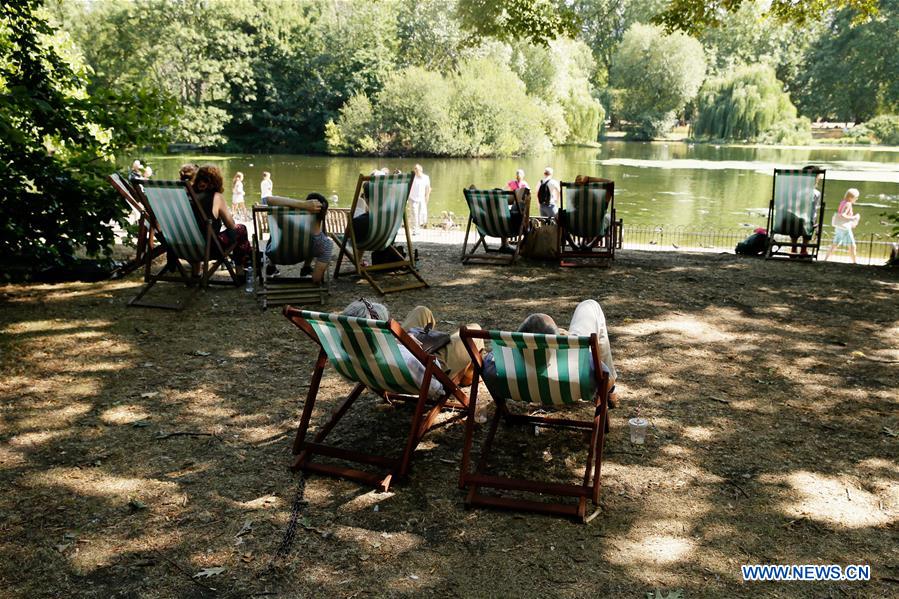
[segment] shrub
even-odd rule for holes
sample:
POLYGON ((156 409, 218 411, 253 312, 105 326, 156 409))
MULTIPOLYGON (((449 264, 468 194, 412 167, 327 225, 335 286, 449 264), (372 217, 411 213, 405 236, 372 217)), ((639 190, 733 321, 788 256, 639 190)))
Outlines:
POLYGON ((805 117, 801 117, 788 120, 783 120, 775 124, 761 135, 758 139, 758 143, 769 144, 794 145, 806 145, 812 142, 811 129, 811 123, 809 119, 805 117))
POLYGON ((591 96, 585 87, 576 87, 571 90, 571 94, 562 103, 566 122, 569 128, 568 143, 591 143, 596 141, 600 127, 606 114, 600 102, 591 96))
POLYGON ((868 121, 864 124, 867 129, 879 143, 889 145, 899 145, 899 115, 881 115, 868 121))

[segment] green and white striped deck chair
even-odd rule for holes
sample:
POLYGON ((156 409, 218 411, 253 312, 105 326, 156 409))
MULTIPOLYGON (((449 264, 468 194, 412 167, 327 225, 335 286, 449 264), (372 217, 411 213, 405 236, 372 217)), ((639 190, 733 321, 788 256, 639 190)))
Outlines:
POLYGON ((478 262, 508 264, 513 264, 519 255, 520 243, 514 243, 514 254, 505 254, 488 247, 486 237, 491 237, 510 240, 521 239, 528 225, 528 201, 524 201, 524 206, 519 205, 520 220, 513 214, 512 207, 515 201, 515 192, 499 189, 480 189, 464 188, 463 192, 469 208, 469 216, 461 259, 463 263, 478 262), (468 242, 472 224, 474 224, 478 240, 468 252, 468 242), (483 247, 484 252, 478 253, 478 247, 483 247))
POLYGON ((587 498, 598 505, 602 456, 605 434, 608 429, 608 375, 601 362, 597 335, 583 336, 564 336, 498 331, 470 330, 463 327, 460 333, 475 366, 475 374, 470 393, 459 487, 468 488, 466 503, 475 505, 542 512, 585 519, 587 498), (585 471, 581 484, 567 484, 488 474, 486 470, 498 425, 503 418, 506 422, 590 431, 585 471), (478 381, 484 376, 484 361, 475 343, 475 339, 489 340, 492 344, 492 354, 496 376, 485 383, 496 404, 496 409, 486 437, 482 444, 482 453, 474 472, 468 472, 477 406, 478 381), (512 413, 507 406, 510 401, 533 407, 569 409, 579 404, 591 406, 593 417, 589 421, 512 413), (516 491, 577 499, 577 503, 533 501, 505 495, 485 495, 478 492, 482 488, 516 491))
POLYGON ((821 232, 823 223, 825 170, 812 167, 807 167, 801 170, 791 169, 775 169, 772 196, 769 206, 767 227, 769 234, 768 248, 765 258, 786 257, 816 259, 821 245, 821 232), (821 190, 817 191, 817 183, 819 176, 821 181, 821 190), (805 252, 796 254, 798 248, 804 248, 805 252))
POLYGON ((574 183, 562 182, 559 215, 559 245, 560 265, 565 266, 589 265, 598 266, 608 266, 614 256, 617 243, 615 238, 617 229, 615 218, 614 197, 614 181, 602 180, 583 183, 574 183))
POLYGON ((350 219, 341 244, 334 273, 335 278, 339 277, 342 260, 347 253, 347 245, 351 245, 356 274, 364 278, 381 294, 419 288, 428 286, 415 267, 414 252, 406 210, 406 206, 414 178, 414 173, 379 176, 359 176, 350 213, 355 215, 363 187, 368 190, 365 199, 368 209, 368 230, 364 239, 357 239, 350 219), (363 265, 364 253, 385 250, 393 245, 401 224, 405 229, 407 256, 388 263, 373 265, 363 265), (414 280, 387 287, 383 286, 384 278, 376 279, 374 273, 390 273, 391 277, 399 278, 409 274, 414 280))
POLYGON ((227 284, 237 285, 236 275, 227 259, 233 248, 223 249, 212 229, 212 222, 197 202, 188 186, 180 181, 145 180, 140 184, 141 190, 147 201, 147 210, 151 219, 151 228, 162 232, 167 255, 167 264, 156 273, 152 274, 153 253, 147 253, 145 264, 145 284, 137 296, 130 301, 128 305, 180 310, 184 307, 183 303, 168 304, 141 302, 142 297, 159 281, 182 282, 190 287, 199 284, 196 289, 208 287, 211 276, 224 264, 232 278, 227 284), (181 264, 182 260, 193 264, 198 263, 202 264, 200 280, 193 279, 181 264), (204 231, 198 223, 198 216, 207 223, 204 231), (166 275, 176 270, 178 275, 166 275))
POLYGON ((150 217, 143 198, 120 173, 114 173, 106 177, 112 186, 126 202, 131 210, 137 212, 137 221, 138 229, 135 240, 135 257, 113 271, 110 278, 121 278, 140 267, 144 266, 146 260, 145 252, 151 252, 153 259, 165 253, 164 244, 155 244, 156 238, 161 236, 158 231, 151 228, 150 217))
MULTIPOLYGON (((293 448, 294 468, 352 479, 387 490, 393 479, 405 477, 409 470, 412 454, 441 411, 446 408, 463 409, 468 405, 468 397, 441 369, 434 357, 428 354, 393 320, 384 321, 356 318, 335 314, 305 311, 286 305, 284 315, 320 346, 293 448), (326 437, 365 389, 385 398, 405 399, 416 403, 408 433, 404 440, 397 434, 396 445, 403 444, 400 457, 392 458, 323 444, 326 437), (306 438, 324 369, 329 362, 342 378, 354 384, 353 390, 327 423, 322 426, 310 442, 306 438), (381 471, 377 474, 336 464, 311 461, 317 455, 378 467, 381 471), (410 360, 416 367, 409 366, 410 360)), ((388 432, 377 430, 378 438, 389 436, 388 432)))
POLYGON ((310 277, 272 277, 267 273, 269 264, 284 266, 304 263, 313 253, 313 232, 318 222, 319 215, 288 206, 262 205, 257 204, 253 208, 254 234, 253 238, 255 271, 259 284, 257 295, 264 310, 270 305, 316 302, 323 305, 327 291, 327 282, 313 283, 310 277), (267 241, 264 233, 267 229, 267 241))

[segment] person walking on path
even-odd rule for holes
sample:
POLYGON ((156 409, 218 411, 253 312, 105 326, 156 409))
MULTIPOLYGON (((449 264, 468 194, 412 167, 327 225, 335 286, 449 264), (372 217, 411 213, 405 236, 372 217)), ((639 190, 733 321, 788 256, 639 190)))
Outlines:
POLYGON ((834 236, 831 245, 826 254, 824 260, 827 261, 837 246, 848 246, 849 254, 853 264, 857 264, 856 249, 856 244, 852 230, 858 225, 860 218, 859 214, 854 213, 853 205, 859 196, 859 191, 854 188, 849 188, 845 194, 843 199, 840 204, 837 211, 832 218, 832 224, 835 229, 834 236))
POLYGON ((263 174, 263 178, 260 185, 261 195, 261 202, 264 206, 266 203, 266 199, 273 195, 273 182, 271 178, 271 173, 266 170, 263 174))
POLYGON ((553 178, 553 169, 547 166, 544 170, 544 177, 540 182, 537 193, 537 197, 540 209, 540 216, 547 218, 556 218, 561 193, 560 182, 553 178))
POLYGON ((243 184, 244 173, 237 171, 232 180, 232 207, 237 217, 243 220, 246 220, 248 216, 245 204, 245 192, 243 184))
POLYGON ((415 175, 409 197, 412 210, 412 233, 417 234, 420 226, 426 226, 428 217, 428 204, 431 192, 431 185, 429 176, 423 172, 423 168, 420 164, 416 164, 413 170, 415 175))

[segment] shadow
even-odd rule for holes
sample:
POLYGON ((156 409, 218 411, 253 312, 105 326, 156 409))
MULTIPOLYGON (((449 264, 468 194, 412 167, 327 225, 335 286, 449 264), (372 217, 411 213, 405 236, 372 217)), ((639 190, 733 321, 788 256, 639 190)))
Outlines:
MULTIPOLYGON (((588 525, 528 514, 464 509, 457 485, 463 426, 456 422, 430 432, 414 457, 410 478, 382 495, 350 482, 309 476, 294 549, 270 571, 268 567, 289 518, 297 480, 287 469, 293 435, 309 382, 316 348, 275 310, 265 312, 242 290, 212 288, 180 314, 124 307, 141 282, 138 274, 112 282, 9 286, 0 289, 0 423, 0 506, 2 534, 0 575, 13 595, 286 597, 473 596, 635 597, 650 591, 683 589, 687 597, 745 596, 739 565, 757 563, 871 564, 872 582, 754 583, 751 591, 790 596, 888 596, 896 593, 896 528, 899 517, 898 397, 899 275, 885 269, 837 264, 774 263, 725 255, 621 251, 610 269, 570 269, 525 261, 512 267, 461 266, 455 246, 418 243, 420 269, 432 287, 383 299, 397 318, 421 303, 432 308, 443 331, 474 321, 488 328, 513 328, 532 311, 548 312, 564 325, 578 302, 591 296, 602 304, 610 329, 623 407, 612 411, 602 479, 601 514, 588 525), (653 423, 646 446, 630 445, 625 421, 639 412, 653 423)), ((512 429, 503 431, 493 467, 577 483, 581 453, 577 435, 512 429)), ((367 394, 336 432, 343 443, 384 449, 406 433, 407 412, 367 394)), ((312 426, 321 424, 350 387, 328 369, 312 426)), ((338 310, 360 295, 375 296, 368 284, 341 277, 323 310, 338 310)))

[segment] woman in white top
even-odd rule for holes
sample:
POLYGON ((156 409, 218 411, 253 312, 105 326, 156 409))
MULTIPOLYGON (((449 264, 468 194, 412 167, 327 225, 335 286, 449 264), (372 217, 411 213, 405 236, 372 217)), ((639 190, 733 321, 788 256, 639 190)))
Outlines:
POLYGON ((430 177, 423 173, 423 167, 419 164, 414 165, 414 178, 409 197, 411 204, 413 220, 412 225, 414 234, 418 232, 419 227, 427 224, 428 215, 427 208, 431 191, 430 177))
POLYGON ((244 174, 238 171, 233 178, 232 183, 232 207, 237 217, 243 220, 247 219, 247 213, 245 205, 245 193, 243 183, 244 174))
POLYGON ((261 203, 266 205, 266 198, 267 198, 273 195, 273 182, 271 178, 271 173, 266 171, 267 172, 263 172, 263 178, 260 185, 261 193, 261 203))

